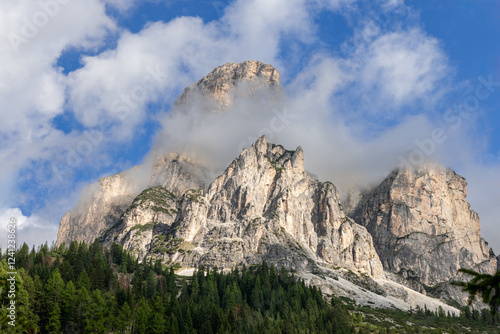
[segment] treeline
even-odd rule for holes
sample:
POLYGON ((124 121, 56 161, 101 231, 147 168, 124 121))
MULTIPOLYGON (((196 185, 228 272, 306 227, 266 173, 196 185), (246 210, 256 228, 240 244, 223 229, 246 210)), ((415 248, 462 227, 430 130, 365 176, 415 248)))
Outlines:
POLYGON ((46 244, 34 250, 25 245, 16 252, 16 327, 9 326, 8 307, 10 302, 8 273, 9 269, 4 254, 0 262, 0 333, 7 333, 225 333, 355 333, 351 315, 343 305, 326 302, 318 288, 308 286, 284 269, 278 270, 266 264, 238 269, 225 273, 215 269, 199 268, 192 277, 182 278, 175 275, 173 267, 166 267, 159 261, 140 261, 114 243, 110 249, 104 248, 96 242, 88 246, 84 243, 73 242, 67 247, 49 248, 46 244))
POLYGON ((405 311, 394 309, 377 309, 373 308, 356 306, 351 304, 347 307, 352 312, 354 324, 358 330, 358 334, 379 333, 387 334, 408 333, 422 334, 426 333, 435 334, 482 333, 500 333, 500 319, 498 314, 493 315, 490 310, 486 308, 479 311, 466 306, 460 308, 461 312, 459 317, 446 312, 441 307, 436 311, 418 307, 409 311, 405 311))
POLYGON ((308 286, 292 274, 283 269, 278 270, 266 264, 238 269, 223 274, 220 270, 200 267, 191 277, 180 277, 174 274, 175 267, 162 265, 160 261, 140 260, 115 243, 108 250, 96 242, 90 245, 74 242, 67 247, 49 248, 46 243, 36 250, 25 245, 14 254, 16 260, 15 327, 9 325, 11 283, 6 253, 0 252, 0 333, 245 333, 454 333, 470 332, 475 333, 499 332, 499 315, 490 313, 487 309, 480 311, 464 307, 459 318, 441 311, 436 312, 418 308, 410 312, 356 306, 350 299, 333 299, 326 302, 318 288, 308 286))

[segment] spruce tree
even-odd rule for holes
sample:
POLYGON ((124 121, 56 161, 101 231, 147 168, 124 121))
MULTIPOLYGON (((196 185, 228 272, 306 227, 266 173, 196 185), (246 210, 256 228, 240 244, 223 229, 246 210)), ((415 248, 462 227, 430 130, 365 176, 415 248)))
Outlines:
POLYGON ((132 313, 131 309, 128 303, 126 302, 120 307, 116 323, 117 330, 122 333, 127 333, 130 326, 130 325, 132 313))
POLYGON ((60 333, 61 329, 61 323, 60 319, 61 315, 61 311, 58 303, 54 303, 56 304, 53 304, 51 309, 49 312, 49 318, 47 328, 46 326, 47 333, 52 333, 56 334, 60 333))
POLYGON ((147 333, 150 310, 147 302, 145 298, 143 298, 145 297, 141 298, 138 304, 135 318, 134 331, 136 333, 143 334, 147 333))

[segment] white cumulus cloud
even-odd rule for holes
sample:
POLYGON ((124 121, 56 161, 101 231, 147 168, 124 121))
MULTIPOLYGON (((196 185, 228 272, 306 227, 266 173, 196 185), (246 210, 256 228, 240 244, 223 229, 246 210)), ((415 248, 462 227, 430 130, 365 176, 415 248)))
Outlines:
POLYGON ((24 215, 19 208, 9 208, 0 211, 0 247, 4 252, 10 243, 8 240, 15 240, 18 247, 25 243, 31 248, 33 245, 38 246, 48 241, 54 240, 57 234, 57 227, 37 215, 33 215, 28 217, 24 215))

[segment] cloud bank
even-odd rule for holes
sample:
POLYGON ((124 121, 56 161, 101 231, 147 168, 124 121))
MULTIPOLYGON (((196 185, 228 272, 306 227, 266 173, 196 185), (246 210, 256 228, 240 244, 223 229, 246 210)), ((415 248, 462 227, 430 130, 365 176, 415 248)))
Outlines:
POLYGON ((135 164, 122 153, 139 137, 158 138, 160 147, 185 144, 197 147, 223 167, 258 136, 265 134, 273 141, 291 148, 304 147, 306 167, 321 179, 331 180, 344 191, 352 184, 365 185, 379 182, 388 171, 404 161, 433 158, 453 167, 469 180, 470 200, 479 213, 491 244, 500 252, 500 230, 497 226, 499 186, 490 180, 499 180, 498 164, 485 166, 476 158, 484 153, 477 144, 483 139, 474 131, 475 118, 481 115, 481 104, 467 117, 454 106, 468 101, 457 97, 457 91, 480 83, 454 82, 454 72, 441 41, 427 34, 415 18, 416 14, 402 1, 345 1, 265 0, 235 1, 226 6, 219 19, 207 22, 198 17, 179 17, 168 22, 151 22, 136 34, 119 26, 107 8, 114 8, 124 15, 132 15, 139 4, 131 0, 46 1, 38 2, 23 1, 0 3, 0 31, 5 38, 0 41, 0 62, 9 65, 0 68, 0 98, 2 109, 0 126, 1 160, 0 186, 5 190, 0 197, 2 223, 12 215, 23 221, 25 239, 36 244, 55 238, 59 217, 73 205, 81 188, 95 180, 98 175, 120 171, 135 164), (258 59, 280 69, 288 96, 280 108, 255 108, 243 102, 229 114, 201 114, 193 110, 183 115, 171 115, 170 107, 181 90, 224 62, 240 62, 247 59, 258 59), (318 16, 325 11, 343 16, 350 26, 350 33, 341 45, 325 47, 319 36, 318 16), (75 50, 83 53, 80 67, 69 72, 57 65, 60 58, 75 50), (33 209, 24 215, 19 207, 33 209), (67 120, 65 126, 58 125, 60 119, 67 120), (145 127, 152 122, 158 127, 145 127))

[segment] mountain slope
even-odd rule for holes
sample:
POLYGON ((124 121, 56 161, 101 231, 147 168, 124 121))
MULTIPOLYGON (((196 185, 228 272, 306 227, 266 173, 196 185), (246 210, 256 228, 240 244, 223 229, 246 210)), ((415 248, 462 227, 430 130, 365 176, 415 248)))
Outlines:
POLYGON ((126 209, 141 190, 144 185, 135 174, 138 172, 138 166, 132 169, 115 175, 100 178, 96 183, 85 188, 78 203, 75 208, 68 212, 62 217, 57 237, 56 247, 64 243, 68 244, 73 240, 91 243, 101 234, 103 230, 113 225, 119 219, 126 209))

